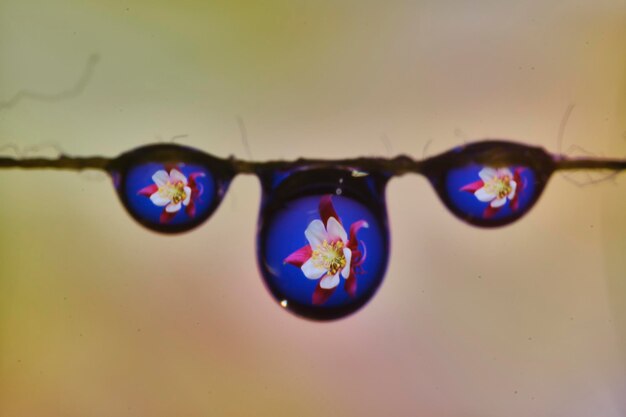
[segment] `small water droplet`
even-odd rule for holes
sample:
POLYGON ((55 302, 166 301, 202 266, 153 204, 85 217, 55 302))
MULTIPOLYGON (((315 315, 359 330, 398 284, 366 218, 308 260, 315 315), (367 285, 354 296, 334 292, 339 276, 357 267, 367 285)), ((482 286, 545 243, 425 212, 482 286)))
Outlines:
POLYGON ((211 172, 202 166, 181 163, 165 164, 156 162, 140 164, 129 169, 125 176, 122 194, 123 200, 130 213, 144 225, 152 229, 165 232, 171 232, 187 230, 196 226, 208 217, 214 209, 218 194, 217 185, 211 172))
POLYGON ((474 163, 454 168, 447 171, 443 187, 437 190, 441 198, 449 209, 458 217, 474 225, 486 227, 497 226, 511 223, 527 213, 536 201, 541 191, 541 186, 534 169, 524 166, 493 167, 474 163))

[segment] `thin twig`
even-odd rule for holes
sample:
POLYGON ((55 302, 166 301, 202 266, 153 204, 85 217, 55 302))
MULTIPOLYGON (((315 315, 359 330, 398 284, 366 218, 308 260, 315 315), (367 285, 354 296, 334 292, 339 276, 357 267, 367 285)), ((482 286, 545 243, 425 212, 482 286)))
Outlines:
POLYGON ((8 110, 16 106, 22 101, 27 99, 46 102, 54 102, 75 97, 81 94, 89 82, 94 72, 96 65, 99 60, 99 55, 93 54, 88 58, 82 74, 74 86, 62 91, 55 93, 43 93, 26 89, 19 90, 13 97, 5 101, 0 101, 0 112, 8 110))

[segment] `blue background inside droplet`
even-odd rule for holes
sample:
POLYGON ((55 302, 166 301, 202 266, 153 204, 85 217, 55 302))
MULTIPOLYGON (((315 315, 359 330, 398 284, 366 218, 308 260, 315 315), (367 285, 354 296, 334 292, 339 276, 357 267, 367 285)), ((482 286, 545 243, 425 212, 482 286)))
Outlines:
MULTIPOLYGON (((270 276, 266 276, 279 291, 284 294, 286 299, 306 305, 312 305, 312 296, 320 280, 307 279, 300 268, 283 262, 285 258, 308 243, 304 232, 312 220, 320 219, 318 207, 321 196, 310 196, 287 202, 283 210, 276 212, 271 219, 264 219, 269 222, 265 246, 264 262, 270 276)), ((362 266, 365 272, 357 275, 357 289, 355 297, 351 297, 344 288, 345 281, 343 277, 332 295, 325 303, 317 307, 337 307, 352 302, 370 291, 379 284, 384 272, 388 255, 385 249, 386 232, 382 224, 367 207, 347 197, 333 196, 332 202, 349 237, 349 228, 352 223, 359 220, 366 220, 370 228, 361 228, 357 234, 357 239, 364 242, 367 248, 367 257, 362 266)), ((362 251, 361 243, 358 249, 362 251)))
MULTIPOLYGON (((449 171, 446 179, 446 190, 448 197, 454 206, 467 215, 476 218, 483 218, 483 212, 489 206, 490 202, 482 202, 477 199, 473 192, 459 190, 465 186, 476 181, 480 180, 479 173, 485 166, 477 164, 472 164, 461 168, 453 169, 449 171)), ((517 166, 508 167, 512 173, 518 168, 524 168, 520 174, 522 181, 522 187, 518 184, 516 192, 518 194, 519 204, 517 211, 513 211, 509 200, 505 205, 498 209, 497 213, 487 220, 499 220, 514 215, 518 215, 524 212, 533 200, 536 190, 536 178, 533 170, 527 167, 517 166)))
MULTIPOLYGON (((139 190, 154 184, 152 177, 158 170, 165 170, 169 172, 165 167, 163 163, 145 163, 132 168, 127 172, 125 182, 125 195, 130 210, 140 218, 155 224, 160 224, 160 217, 165 207, 159 207, 152 203, 149 197, 137 194, 139 190)), ((171 220, 166 225, 176 226, 196 221, 199 217, 203 217, 212 206, 215 198, 215 183, 214 178, 210 172, 205 168, 201 166, 192 164, 176 164, 175 167, 188 178, 193 173, 200 172, 204 173, 204 177, 200 176, 195 179, 199 189, 202 188, 202 192, 198 198, 194 200, 196 208, 195 216, 192 219, 185 211, 185 206, 182 207, 171 220)))

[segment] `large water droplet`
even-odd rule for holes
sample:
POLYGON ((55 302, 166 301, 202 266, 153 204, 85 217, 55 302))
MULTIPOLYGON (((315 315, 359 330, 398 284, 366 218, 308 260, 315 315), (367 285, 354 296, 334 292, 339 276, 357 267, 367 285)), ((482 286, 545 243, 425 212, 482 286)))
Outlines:
POLYGON ((388 177, 381 174, 373 174, 363 177, 352 177, 350 169, 300 169, 293 172, 268 172, 260 174, 264 189, 257 240, 258 263, 265 283, 277 302, 284 308, 309 319, 326 320, 340 318, 352 313, 369 301, 379 287, 383 279, 389 257, 389 239, 384 191, 388 177))

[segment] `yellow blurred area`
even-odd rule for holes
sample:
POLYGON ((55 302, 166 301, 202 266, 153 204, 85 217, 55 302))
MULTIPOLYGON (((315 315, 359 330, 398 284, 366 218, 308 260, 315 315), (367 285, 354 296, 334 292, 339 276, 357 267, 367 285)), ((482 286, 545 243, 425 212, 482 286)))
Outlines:
MULTIPOLYGON (((286 313, 266 292, 255 265, 255 236, 260 187, 255 177, 238 176, 217 213, 199 229, 180 236, 161 236, 143 229, 125 213, 108 178, 97 173, 3 170, 0 174, 0 417, 107 416, 439 416, 462 417, 515 416, 624 417, 626 408, 626 176, 578 187, 561 174, 554 175, 536 208, 516 224, 496 230, 473 229, 448 213, 424 178, 411 176, 393 179, 386 191, 393 245, 386 281, 372 301, 355 315, 332 323, 312 323, 286 313)), ((248 157, 236 118, 244 122, 253 159, 410 155, 420 158, 481 138, 507 138, 574 155, 626 157, 626 2, 617 0, 591 2, 333 1, 152 1, 0 0, 0 103, 6 103, 22 90, 54 95, 75 85, 92 53, 100 58, 83 91, 61 101, 38 100, 27 96, 0 108, 0 146, 14 144, 21 149, 53 143, 69 154, 114 156, 133 147, 172 139, 220 156, 248 157), (558 131, 565 110, 575 104, 559 150, 558 131)), ((590 182, 585 173, 575 173, 576 181, 590 182)), ((54 155, 48 147, 35 154, 54 155)))

